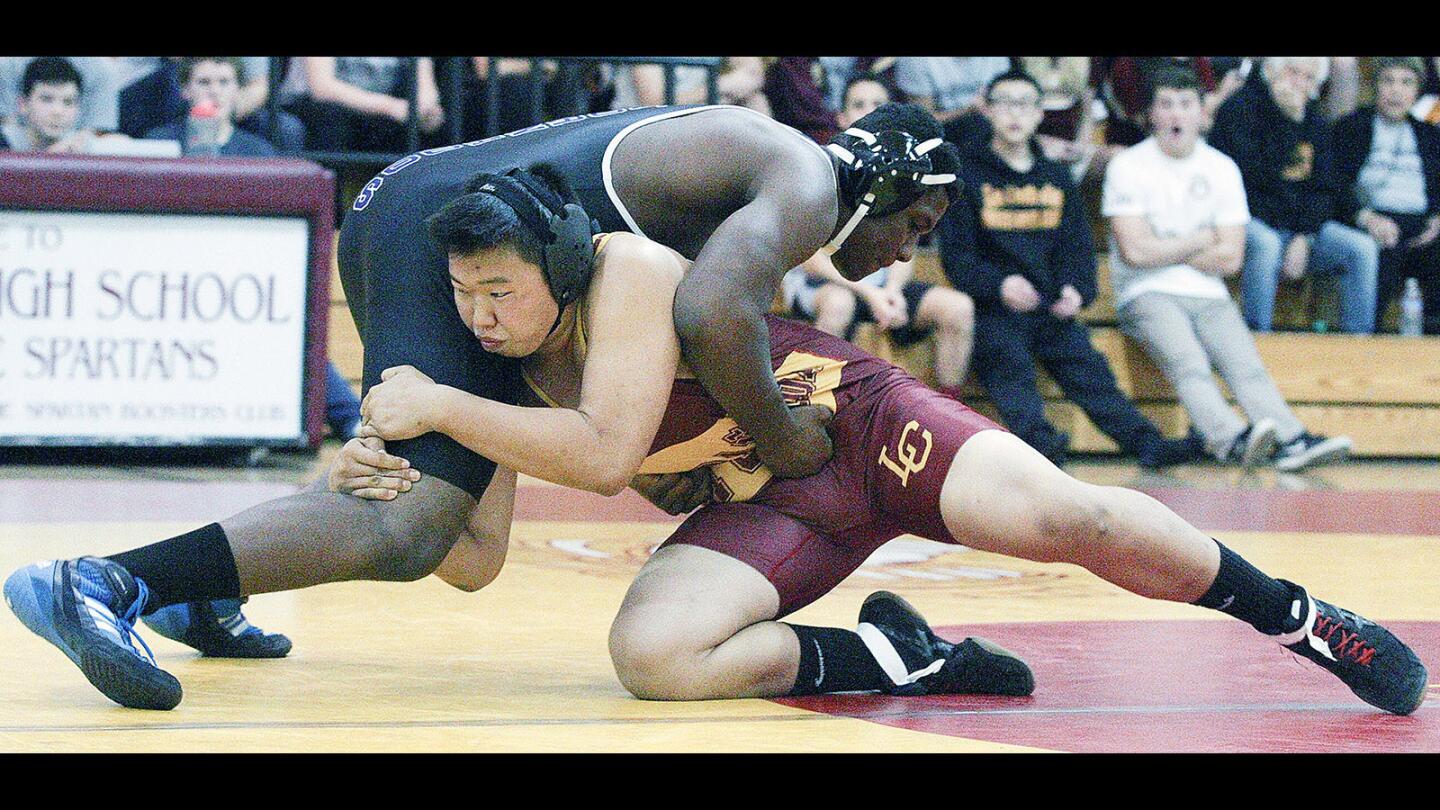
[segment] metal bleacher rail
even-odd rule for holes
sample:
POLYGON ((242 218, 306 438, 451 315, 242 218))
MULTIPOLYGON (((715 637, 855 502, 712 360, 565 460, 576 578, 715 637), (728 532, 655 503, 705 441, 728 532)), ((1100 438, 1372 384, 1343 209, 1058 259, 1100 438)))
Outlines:
MULTIPOLYGON (((706 70, 707 103, 715 103, 718 98, 718 77, 723 61, 721 57, 536 56, 527 58, 530 63, 529 78, 530 126, 549 119, 590 112, 589 95, 585 82, 587 69, 599 65, 659 65, 663 70, 665 104, 673 104, 676 96, 676 69, 680 67, 698 67, 706 70), (550 94, 552 98, 566 100, 546 111, 547 83, 558 89, 550 94)), ((418 57, 407 57, 409 116, 406 127, 407 140, 405 153, 303 151, 291 154, 315 161, 340 173, 347 169, 371 167, 378 169, 419 150, 421 138, 416 104, 418 57)), ((436 74, 443 69, 447 78, 442 104, 446 111, 447 143, 460 143, 465 139, 463 113, 465 109, 466 72, 473 70, 471 57, 436 57, 436 74)), ((271 143, 278 143, 279 89, 285 77, 288 63, 300 57, 270 58, 267 103, 271 143)), ((500 133, 500 81, 486 81, 486 138, 500 133)), ((489 76, 497 76, 498 57, 487 57, 489 76)))

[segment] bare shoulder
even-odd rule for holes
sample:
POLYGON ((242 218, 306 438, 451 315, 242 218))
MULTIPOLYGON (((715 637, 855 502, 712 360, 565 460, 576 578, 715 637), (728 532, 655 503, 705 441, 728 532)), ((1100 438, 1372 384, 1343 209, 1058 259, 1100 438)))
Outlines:
POLYGON ((691 263, 670 248, 639 235, 626 232, 611 233, 596 257, 595 274, 592 286, 622 286, 628 288, 642 287, 653 288, 659 285, 675 287, 691 263))

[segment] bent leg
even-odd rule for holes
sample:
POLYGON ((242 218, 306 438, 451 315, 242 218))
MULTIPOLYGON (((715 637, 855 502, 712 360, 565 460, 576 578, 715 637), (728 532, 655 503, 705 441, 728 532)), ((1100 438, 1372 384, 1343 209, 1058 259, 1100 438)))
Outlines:
POLYGON ((799 663, 799 645, 793 629, 774 620, 780 604, 777 589, 755 568, 717 551, 685 544, 663 546, 648 560, 631 587, 612 626, 609 645, 619 681, 634 695, 643 699, 686 700, 784 695, 792 688, 799 663))
POLYGON ((962 292, 949 288, 924 284, 926 288, 910 314, 913 328, 920 330, 932 330, 935 343, 934 371, 938 382, 942 387, 957 388, 962 385, 967 374, 973 343, 975 316, 973 300, 962 292))

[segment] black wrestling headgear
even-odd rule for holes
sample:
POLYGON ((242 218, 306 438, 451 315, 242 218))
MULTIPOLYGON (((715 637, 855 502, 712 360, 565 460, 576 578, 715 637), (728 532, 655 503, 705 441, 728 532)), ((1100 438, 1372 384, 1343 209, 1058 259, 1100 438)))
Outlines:
POLYGON ((907 208, 932 187, 953 184, 958 179, 954 173, 937 173, 928 153, 945 142, 939 136, 921 142, 906 131, 891 129, 873 133, 857 127, 852 127, 832 138, 826 148, 841 161, 839 184, 842 201, 856 212, 826 248, 832 251, 839 247, 866 215, 883 216, 907 208))
POLYGON ((578 203, 565 201, 540 178, 516 167, 503 175, 483 175, 470 183, 470 193, 488 193, 505 202, 540 241, 542 246, 542 272, 552 295, 562 310, 581 295, 588 287, 593 270, 594 250, 592 238, 598 227, 578 203))

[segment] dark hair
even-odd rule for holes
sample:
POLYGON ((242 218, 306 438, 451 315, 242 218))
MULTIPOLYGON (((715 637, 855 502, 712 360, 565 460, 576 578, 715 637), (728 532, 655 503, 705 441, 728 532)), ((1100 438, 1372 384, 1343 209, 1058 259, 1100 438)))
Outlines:
POLYGON ((36 84, 63 84, 74 83, 78 91, 83 94, 84 85, 81 75, 71 62, 63 57, 47 56, 34 59, 25 68, 22 81, 22 97, 28 97, 36 84))
POLYGON ((211 62, 229 65, 234 68, 238 84, 244 84, 246 77, 243 62, 239 57, 207 56, 182 57, 178 67, 178 81, 182 86, 188 83, 194 70, 198 65, 211 62))
POLYGON ((1402 68, 1413 72, 1417 77, 1418 83, 1423 87, 1426 77, 1425 60, 1420 57, 1385 56, 1376 58, 1373 74, 1377 83, 1384 71, 1393 68, 1402 68))
POLYGON ((1037 80, 1026 71, 1017 68, 1013 68, 992 78, 986 85, 984 96, 987 102, 996 85, 1005 82, 1017 81, 1030 84, 1039 94, 1043 94, 1043 90, 1037 80))
POLYGON ((1204 95, 1196 72, 1192 68, 1173 64, 1164 64, 1157 67, 1142 86, 1143 107, 1149 109, 1160 89, 1185 90, 1193 90, 1199 95, 1204 95))
MULTIPOLYGON (((942 125, 926 110, 916 105, 891 102, 880 106, 855 122, 852 126, 875 134, 887 130, 899 130, 909 134, 921 142, 936 138, 943 138, 945 134, 942 125)), ((960 149, 948 140, 928 153, 934 173, 958 174, 961 162, 960 149)), ((951 202, 954 202, 959 192, 959 182, 942 186, 951 202)))
MULTIPOLYGON (((525 262, 543 265, 542 235, 534 233, 521 219, 512 207, 493 194, 479 192, 481 187, 497 178, 497 174, 483 173, 472 177, 466 184, 463 195, 446 204, 441 210, 426 220, 427 232, 432 240, 452 255, 467 255, 483 250, 504 246, 512 247, 525 262)), ((541 202, 553 211, 560 211, 566 202, 577 202, 572 190, 561 174, 551 165, 542 163, 530 166, 526 172, 541 182, 541 202)))
POLYGON ((887 99, 891 96, 890 90, 882 76, 871 73, 862 73, 853 76, 847 80, 841 97, 842 101, 842 106, 848 99, 850 90, 856 85, 863 82, 870 82, 878 84, 885 89, 887 99))

